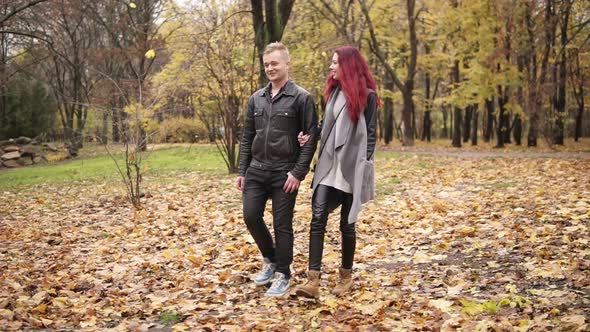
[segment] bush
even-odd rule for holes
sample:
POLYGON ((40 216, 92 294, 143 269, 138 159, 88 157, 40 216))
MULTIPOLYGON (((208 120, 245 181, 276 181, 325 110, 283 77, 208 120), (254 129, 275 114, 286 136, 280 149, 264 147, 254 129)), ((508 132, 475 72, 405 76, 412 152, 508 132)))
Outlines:
POLYGON ((207 139, 208 135, 207 129, 202 122, 194 118, 186 118, 178 117, 176 118, 166 119, 158 125, 158 130, 154 137, 154 141, 160 143, 184 143, 195 142, 207 139))
POLYGON ((56 126, 56 106, 53 98, 44 84, 23 73, 19 73, 9 81, 7 95, 6 123, 0 123, 0 139, 4 139, 22 136, 33 137, 51 132, 56 126))

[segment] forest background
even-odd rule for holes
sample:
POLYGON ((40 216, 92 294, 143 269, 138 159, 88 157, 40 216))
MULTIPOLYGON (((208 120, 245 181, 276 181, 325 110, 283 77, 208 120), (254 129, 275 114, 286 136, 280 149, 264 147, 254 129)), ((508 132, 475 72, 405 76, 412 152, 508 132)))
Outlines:
POLYGON ((235 172, 244 110, 248 96, 266 82, 261 66, 260 50, 270 41, 281 40, 290 47, 292 58, 292 79, 313 93, 321 116, 323 109, 323 86, 333 49, 345 44, 358 46, 369 61, 384 104, 378 119, 379 138, 383 144, 399 143, 413 147, 415 140, 449 139, 455 148, 467 144, 477 145, 480 138, 499 147, 512 143, 532 147, 539 144, 564 145, 566 136, 577 140, 590 134, 590 116, 586 110, 590 68, 590 5, 585 1, 528 0, 420 1, 412 0, 336 1, 314 0, 290 1, 186 1, 148 0, 132 2, 113 0, 86 2, 59 0, 1 1, 0 20, 0 140, 25 136, 66 143, 74 155, 88 140, 104 144, 134 141, 143 147, 148 143, 215 141, 230 172, 235 172))

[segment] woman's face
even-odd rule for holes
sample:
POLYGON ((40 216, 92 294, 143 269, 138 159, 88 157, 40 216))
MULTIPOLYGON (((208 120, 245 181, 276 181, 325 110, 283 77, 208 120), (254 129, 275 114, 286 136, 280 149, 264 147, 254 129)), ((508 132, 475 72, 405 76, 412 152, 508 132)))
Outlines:
POLYGON ((340 72, 338 60, 338 54, 336 53, 334 53, 331 64, 329 68, 330 70, 330 74, 332 75, 335 80, 338 80, 340 75, 340 72))

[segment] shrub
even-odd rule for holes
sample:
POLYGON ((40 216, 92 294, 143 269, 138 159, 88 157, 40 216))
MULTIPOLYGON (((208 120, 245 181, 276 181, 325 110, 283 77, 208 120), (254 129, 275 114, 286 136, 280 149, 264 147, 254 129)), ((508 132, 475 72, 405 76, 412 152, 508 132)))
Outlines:
POLYGON ((194 142, 208 138, 207 130, 203 123, 197 119, 193 118, 187 118, 178 117, 165 120, 159 124, 158 132, 154 137, 154 141, 165 143, 183 143, 194 142))

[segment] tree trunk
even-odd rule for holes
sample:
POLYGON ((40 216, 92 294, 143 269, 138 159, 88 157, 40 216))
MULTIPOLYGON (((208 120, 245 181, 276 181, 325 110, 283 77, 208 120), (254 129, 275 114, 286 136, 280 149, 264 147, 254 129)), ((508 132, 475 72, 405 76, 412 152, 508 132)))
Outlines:
POLYGON ((448 123, 449 113, 448 108, 446 105, 442 107, 443 119, 443 125, 442 138, 448 139, 450 137, 449 132, 448 123))
POLYGON ((422 139, 423 141, 426 140, 427 142, 431 142, 432 137, 431 130, 432 127, 431 112, 430 110, 426 110, 424 114, 422 139))
POLYGON ((537 70, 535 46, 536 34, 535 36, 534 19, 532 12, 537 9, 528 4, 526 16, 529 44, 531 50, 530 55, 533 59, 534 63, 532 69, 533 74, 529 81, 529 105, 532 107, 530 117, 529 133, 527 139, 527 145, 530 147, 537 146, 540 121, 540 112, 543 104, 541 99, 544 94, 542 90, 545 84, 548 71, 548 64, 551 53, 555 45, 555 38, 557 22, 555 13, 554 0, 545 0, 544 8, 545 12, 544 21, 544 38, 545 42, 541 60, 540 70, 540 74, 536 76, 537 70))
POLYGON ((485 112, 486 116, 485 121, 485 125, 483 133, 483 138, 486 143, 490 142, 492 138, 493 134, 494 111, 494 103, 493 99, 486 99, 485 102, 485 112))
MULTIPOLYGON (((431 99, 435 99, 431 97, 431 83, 430 74, 426 73, 424 78, 425 88, 425 110, 423 120, 422 131, 422 135, 421 139, 422 141, 426 140, 427 142, 431 142, 431 131, 432 125, 431 114, 432 106, 431 99)), ((427 43, 424 47, 425 49, 425 54, 430 54, 430 48, 427 43)))
POLYGON ((513 135, 515 143, 518 146, 522 145, 522 121, 521 116, 517 115, 514 120, 514 124, 513 135))
POLYGON ((567 78, 566 57, 566 48, 568 41, 567 31, 571 7, 573 0, 564 0, 562 6, 563 10, 562 15, 564 16, 560 19, 561 25, 561 32, 560 37, 562 50, 561 51, 559 63, 557 65, 558 74, 557 77, 557 93, 555 99, 556 123, 554 130, 554 136, 553 138, 554 144, 560 145, 564 145, 564 120, 566 116, 566 82, 567 78))
POLYGON ((577 143, 579 139, 582 135, 582 124, 584 108, 584 100, 582 97, 581 102, 578 106, 578 109, 577 114, 575 120, 575 129, 574 138, 577 143))
POLYGON ((464 125, 463 132, 463 143, 465 143, 469 141, 471 134, 472 116, 473 110, 473 106, 470 105, 466 107, 465 112, 465 117, 463 125, 464 125))
POLYGON ((498 100, 499 112, 498 116, 497 137, 497 143, 496 148, 503 148, 507 142, 506 137, 507 133, 509 134, 509 115, 506 110, 505 106, 508 100, 507 87, 502 88, 501 86, 498 86, 498 100))
POLYGON ((259 87, 263 87, 268 82, 264 71, 263 58, 263 53, 265 46, 271 42, 277 42, 281 41, 282 37, 295 1, 296 0, 251 0, 253 24, 255 35, 255 42, 258 53, 259 65, 259 87))
POLYGON ((478 143, 478 120, 479 112, 477 106, 478 105, 474 105, 472 111, 472 116, 471 137, 471 141, 473 146, 476 146, 478 143))
POLYGON ((107 111, 103 111, 102 116, 102 125, 101 132, 100 143, 103 145, 107 145, 108 143, 108 113, 107 111))
MULTIPOLYGON (((454 111, 453 118, 453 128, 452 147, 461 147, 461 141, 462 137, 461 133, 462 127, 462 109, 455 105, 453 107, 454 111)), ((459 61, 456 59, 452 71, 452 79, 453 83, 457 84, 460 82, 459 65, 459 61)))
MULTIPOLYGON (((394 117, 394 107, 393 102, 391 98, 385 98, 384 103, 384 111, 383 136, 385 144, 388 144, 393 141, 395 124, 394 117)), ((385 89, 393 92, 395 86, 392 78, 389 72, 385 72, 384 85, 385 89)))
POLYGON ((112 116, 112 121, 111 125, 112 131, 112 142, 117 143, 121 142, 121 131, 122 125, 121 118, 121 114, 120 112, 115 105, 111 104, 112 116))
POLYGON ((403 146, 414 146, 414 132, 413 128, 412 115, 414 111, 414 105, 412 95, 413 90, 410 83, 410 86, 407 86, 402 92, 403 100, 404 104, 404 108, 402 112, 402 121, 403 131, 402 129, 403 137, 403 146))

